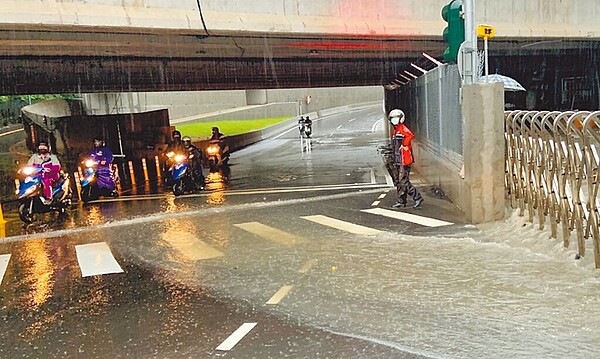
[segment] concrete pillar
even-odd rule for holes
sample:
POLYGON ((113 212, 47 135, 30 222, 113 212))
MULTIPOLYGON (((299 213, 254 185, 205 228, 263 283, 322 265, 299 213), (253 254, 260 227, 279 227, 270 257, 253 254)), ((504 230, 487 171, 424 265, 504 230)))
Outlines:
POLYGON ((246 97, 247 105, 263 105, 268 103, 267 100, 268 100, 267 95, 267 91, 266 89, 264 90, 246 90, 246 97))
POLYGON ((503 116, 504 102, 504 90, 501 82, 491 84, 480 84, 464 85, 463 90, 464 144, 464 200, 462 208, 472 223, 484 223, 504 219, 505 202, 504 167, 505 146, 503 116))

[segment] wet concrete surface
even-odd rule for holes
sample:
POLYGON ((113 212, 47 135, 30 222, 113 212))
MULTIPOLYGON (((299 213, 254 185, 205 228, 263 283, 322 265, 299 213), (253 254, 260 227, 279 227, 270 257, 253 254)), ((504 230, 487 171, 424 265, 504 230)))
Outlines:
POLYGON ((426 199, 422 209, 391 210, 396 191, 388 185, 383 162, 375 147, 385 142, 378 108, 365 108, 315 121, 310 151, 295 129, 232 155, 231 177, 225 182, 215 175, 207 191, 176 198, 168 193, 143 196, 128 196, 74 208, 67 218, 53 223, 41 222, 28 228, 6 227, 11 235, 0 240, 0 357, 133 358, 503 358, 507 357, 582 358, 596 357, 600 326, 593 313, 600 313, 599 282, 592 270, 574 265, 546 239, 547 248, 531 249, 531 242, 514 241, 519 237, 536 236, 530 227, 508 228, 503 224, 487 233, 470 226, 452 203, 436 194, 416 173, 412 178, 426 199), (85 244, 104 243, 123 272, 82 277, 85 268, 100 268, 106 264, 102 252, 92 261, 80 259, 78 250, 85 244), (247 322, 257 324, 229 350, 218 349, 228 337, 247 322), (397 217, 401 213, 418 217, 397 217))

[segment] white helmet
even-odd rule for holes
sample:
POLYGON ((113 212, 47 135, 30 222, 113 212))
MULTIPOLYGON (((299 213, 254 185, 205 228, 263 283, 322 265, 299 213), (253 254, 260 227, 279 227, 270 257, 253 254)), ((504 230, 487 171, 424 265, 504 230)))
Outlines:
POLYGON ((400 124, 398 123, 403 123, 405 119, 405 115, 403 111, 399 109, 393 109, 389 114, 389 118, 392 124, 395 125, 400 124))

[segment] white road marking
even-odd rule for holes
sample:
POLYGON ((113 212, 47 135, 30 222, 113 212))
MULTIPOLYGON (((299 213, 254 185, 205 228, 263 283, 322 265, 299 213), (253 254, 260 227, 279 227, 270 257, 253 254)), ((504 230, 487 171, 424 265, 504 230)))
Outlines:
POLYGON ((3 278, 7 269, 9 261, 11 257, 11 255, 10 254, 6 254, 4 255, 0 255, 0 285, 2 284, 3 278))
POLYGON ((380 208, 361 210, 363 212, 374 214, 405 221, 429 227, 439 227, 443 226, 452 225, 453 223, 435 219, 416 215, 404 212, 384 209, 380 208))
POLYGON ((311 216, 305 216, 301 217, 301 218, 320 224, 337 229, 355 234, 372 235, 382 233, 382 231, 348 222, 343 221, 325 216, 321 215, 315 215, 311 216))
POLYGON ((341 129, 343 125, 339 125, 336 129, 341 129))
POLYGON ((383 123, 384 119, 382 118, 381 118, 373 124, 371 131, 372 133, 383 129, 383 123))
POLYGON ((115 273, 123 273, 122 269, 112 254, 106 242, 101 242, 99 243, 95 243, 75 246, 78 261, 81 271, 83 277, 115 273))
POLYGON ((181 230, 167 231, 161 235, 162 239, 178 251, 179 251, 181 255, 190 260, 194 261, 214 258, 223 256, 222 252, 210 246, 191 233, 181 230))
POLYGON ((13 130, 8 132, 2 133, 0 134, 0 138, 1 137, 13 134, 19 132, 24 131, 24 129, 16 129, 18 130, 13 130))
POLYGON ((380 202, 378 199, 376 202, 375 200, 372 204, 373 207, 375 207, 379 205, 380 203, 380 202))
POLYGON ((306 274, 312 268, 316 262, 316 260, 314 259, 308 259, 302 266, 298 271, 298 272, 302 274, 306 274))
POLYGON ((376 180, 374 168, 373 170, 371 167, 370 172, 371 184, 375 184, 377 183, 376 180))
POLYGON ((291 286, 284 286, 277 291, 266 303, 267 304, 274 305, 279 304, 284 297, 289 293, 293 286, 289 285, 291 286))
POLYGON ((388 194, 384 193, 382 194, 377 198, 380 200, 386 197, 386 195, 388 194))
POLYGON ((348 121, 351 122, 352 122, 356 120, 356 118, 353 118, 348 121))
POLYGON ((390 174, 386 172, 386 184, 389 186, 394 186, 394 183, 392 178, 390 174))
POLYGON ((290 245, 296 244, 302 242, 302 239, 294 235, 277 229, 257 222, 246 222, 248 223, 235 224, 233 225, 237 227, 254 234, 277 243, 283 244, 290 245))
POLYGON ((225 351, 229 351, 251 331, 258 323, 244 323, 224 341, 216 348, 216 350, 225 351))

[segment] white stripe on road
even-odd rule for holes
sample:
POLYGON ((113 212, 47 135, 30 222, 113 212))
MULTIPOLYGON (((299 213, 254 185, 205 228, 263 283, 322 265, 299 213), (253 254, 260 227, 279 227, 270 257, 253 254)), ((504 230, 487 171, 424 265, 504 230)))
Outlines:
POLYGON ((305 274, 313 267, 316 262, 316 260, 314 259, 308 259, 302 266, 298 271, 299 273, 304 274, 305 274))
POLYGON ((216 348, 216 350, 227 351, 231 350, 234 346, 250 332, 258 323, 245 323, 241 326, 216 348))
POLYGON ((398 211, 382 209, 383 208, 376 208, 372 209, 361 210, 364 212, 387 217, 401 220, 406 221, 417 224, 430 227, 439 227, 448 225, 452 225, 453 223, 435 219, 398 211))
POLYGON ((233 225, 237 227, 254 234, 277 243, 289 245, 296 244, 302 242, 302 239, 294 235, 277 229, 257 222, 247 222, 249 223, 235 224, 233 225))
POLYGON ((386 184, 390 186, 394 186, 394 183, 392 178, 390 174, 386 172, 386 184))
POLYGON ((373 124, 371 131, 373 133, 377 131, 378 130, 383 130, 383 123, 384 119, 382 118, 381 118, 373 124))
POLYGON ((0 255, 0 285, 2 284, 3 278, 7 269, 9 261, 11 257, 11 255, 10 254, 6 254, 4 255, 0 255))
POLYGON ((355 234, 371 235, 375 234, 382 233, 382 231, 348 222, 343 221, 325 216, 321 215, 315 215, 311 216, 305 216, 301 218, 323 225, 341 230, 355 234))
POLYGON ((376 180, 374 168, 373 170, 371 167, 370 172, 371 184, 375 184, 377 183, 376 180))
POLYGON ((386 197, 387 193, 384 193, 382 194, 377 198, 380 200, 386 197))
POLYGON ((274 305, 279 304, 284 297, 289 293, 293 286, 284 286, 278 290, 266 303, 267 304, 274 305))
POLYGON ((378 199, 376 202, 375 200, 372 204, 372 207, 375 207, 379 205, 380 203, 380 202, 378 199))
POLYGON ((171 230, 161 235, 163 241, 171 245, 175 249, 180 252, 180 254, 189 260, 194 261, 214 258, 223 256, 222 252, 210 246, 191 233, 181 230, 177 230, 171 231, 171 230))
POLYGON ((83 277, 115 273, 123 273, 122 269, 112 254, 106 242, 101 242, 99 243, 95 243, 75 246, 78 261, 81 271, 83 277))
POLYGON ((24 131, 24 129, 19 129, 17 130, 13 130, 8 132, 2 133, 0 134, 0 138, 1 137, 13 134, 19 132, 24 131))
POLYGON ((350 122, 352 122, 357 119, 355 118, 353 118, 348 121, 350 122))

